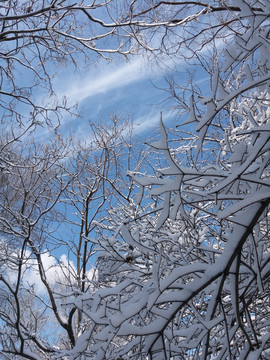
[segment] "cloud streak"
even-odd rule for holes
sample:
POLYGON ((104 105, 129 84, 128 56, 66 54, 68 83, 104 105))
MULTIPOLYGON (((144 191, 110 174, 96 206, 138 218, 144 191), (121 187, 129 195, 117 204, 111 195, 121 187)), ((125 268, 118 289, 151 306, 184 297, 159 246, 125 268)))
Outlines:
MULTIPOLYGON (((86 99, 100 94, 104 94, 110 91, 124 87, 149 77, 150 73, 150 66, 144 66, 143 62, 138 59, 134 60, 134 61, 118 65, 105 65, 98 73, 98 75, 93 75, 96 73, 96 69, 89 72, 86 76, 75 79, 73 79, 71 83, 65 85, 65 90, 60 92, 70 100, 73 101, 81 102, 86 99)), ((157 70, 153 70, 151 75, 157 74, 157 70)))

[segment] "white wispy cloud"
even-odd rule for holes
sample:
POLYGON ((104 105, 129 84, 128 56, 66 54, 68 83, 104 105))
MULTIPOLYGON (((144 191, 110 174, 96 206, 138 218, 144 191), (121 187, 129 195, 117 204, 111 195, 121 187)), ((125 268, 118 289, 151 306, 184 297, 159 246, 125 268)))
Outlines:
MULTIPOLYGON (((59 261, 49 253, 42 253, 41 258, 42 264, 47 281, 52 289, 63 289, 66 287, 76 286, 76 268, 73 262, 67 258, 66 254, 59 255, 59 261)), ((26 250, 22 270, 22 278, 21 285, 26 289, 35 289, 36 294, 43 295, 47 293, 46 288, 41 279, 41 277, 37 259, 31 256, 30 252, 26 250)), ((11 254, 11 258, 14 262, 14 264, 10 261, 6 261, 2 266, 2 269, 11 286, 15 286, 18 279, 18 267, 14 265, 16 264, 15 259, 17 259, 21 252, 15 253, 15 252, 11 254)), ((91 268, 87 273, 87 278, 92 279, 95 273, 91 268)))
POLYGON ((130 62, 115 64, 104 64, 102 68, 90 70, 89 72, 76 78, 73 78, 72 81, 65 81, 64 89, 61 89, 61 93, 66 96, 69 100, 74 101, 81 102, 87 98, 101 94, 104 94, 108 92, 119 88, 124 87, 149 77, 150 74, 157 74, 157 69, 151 70, 150 65, 137 58, 130 62))
MULTIPOLYGON (((55 81, 56 94, 59 99, 66 97, 69 105, 79 104, 79 111, 83 112, 83 117, 79 118, 73 118, 67 113, 62 112, 61 126, 64 132, 66 126, 71 126, 72 134, 85 137, 86 136, 85 129, 88 120, 94 121, 101 118, 105 119, 112 113, 132 114, 136 123, 136 132, 141 133, 147 130, 149 127, 158 126, 160 106, 151 105, 160 103, 164 98, 164 93, 158 91, 152 86, 150 81, 159 82, 165 74, 172 73, 177 69, 185 68, 186 67, 184 58, 174 58, 166 57, 158 64, 143 57, 132 57, 129 62, 116 62, 108 63, 102 60, 98 63, 74 75, 67 67, 59 76, 55 81)), ((40 130, 42 142, 46 129, 40 130)))
MULTIPOLYGON (((150 113, 135 119, 134 124, 135 122, 135 130, 136 134, 141 134, 145 132, 151 132, 151 137, 153 134, 153 130, 156 130, 157 134, 159 134, 159 122, 161 114, 158 110, 152 110, 150 113)), ((170 118, 170 112, 167 112, 162 114, 162 119, 165 124, 170 118)))

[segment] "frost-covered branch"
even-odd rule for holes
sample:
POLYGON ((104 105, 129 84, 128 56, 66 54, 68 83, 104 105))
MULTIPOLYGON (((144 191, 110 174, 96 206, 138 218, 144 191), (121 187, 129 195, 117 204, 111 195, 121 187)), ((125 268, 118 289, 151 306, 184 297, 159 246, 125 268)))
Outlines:
MULTIPOLYGON (((212 68, 209 72, 211 93, 204 97, 203 91, 193 91, 188 103, 179 96, 174 96, 190 113, 174 132, 172 137, 161 120, 160 125, 160 140, 153 142, 151 147, 160 153, 167 165, 156 169, 153 175, 132 172, 128 173, 139 187, 138 205, 125 209, 120 207, 113 210, 107 224, 100 228, 99 243, 102 249, 98 264, 100 289, 90 296, 77 297, 74 302, 91 321, 91 325, 71 352, 62 352, 75 360, 81 350, 87 356, 97 359, 111 358, 188 359, 267 359, 269 355, 269 260, 269 167, 270 163, 269 92, 269 30, 268 17, 270 5, 268 1, 238 1, 236 10, 232 4, 227 5, 227 11, 238 13, 232 16, 243 24, 245 32, 236 27, 227 28, 229 38, 235 40, 225 45, 224 51, 211 64, 212 68)), ((153 9, 162 6, 161 2, 153 9)))

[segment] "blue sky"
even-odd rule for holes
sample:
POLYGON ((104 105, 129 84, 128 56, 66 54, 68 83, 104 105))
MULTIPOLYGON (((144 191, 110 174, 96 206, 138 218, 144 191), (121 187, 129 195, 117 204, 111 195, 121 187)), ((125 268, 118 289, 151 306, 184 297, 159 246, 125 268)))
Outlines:
MULTIPOLYGON (((141 56, 133 56, 129 62, 115 57, 115 61, 109 63, 102 59, 92 66, 73 72, 71 67, 62 68, 53 80, 53 84, 56 95, 60 97, 66 96, 70 104, 78 103, 78 111, 82 113, 82 117, 72 117, 66 114, 62 119, 61 132, 69 135, 71 130, 72 136, 87 140, 90 134, 88 121, 97 122, 101 119, 108 120, 109 116, 115 113, 126 118, 129 116, 134 122, 135 133, 141 137, 142 143, 150 137, 159 137, 159 124, 160 114, 162 110, 165 126, 173 126, 181 121, 163 101, 168 97, 167 93, 157 88, 166 88, 166 83, 163 76, 171 75, 184 85, 188 77, 184 60, 165 58, 160 65, 141 56)), ((46 141, 45 133, 50 135, 50 131, 45 127, 36 129, 35 137, 36 141, 46 141)), ((201 82, 205 80, 205 74, 198 72, 196 81, 201 82)), ((62 248, 55 251, 60 257, 62 253, 62 248)))
MULTIPOLYGON (((151 57, 140 55, 131 56, 128 61, 118 55, 112 56, 111 63, 101 58, 97 59, 94 53, 91 64, 87 66, 83 63, 83 59, 78 55, 76 72, 71 65, 57 69, 52 66, 52 74, 56 69, 56 76, 51 79, 56 96, 60 99, 66 97, 70 105, 78 104, 77 112, 82 113, 80 117, 71 117, 66 113, 61 121, 61 128, 63 133, 68 133, 70 129, 72 134, 81 138, 85 136, 85 129, 88 125, 88 121, 97 122, 101 119, 105 121, 113 114, 130 117, 135 125, 135 130, 142 138, 146 137, 156 129, 158 134, 160 113, 162 110, 165 125, 173 127, 177 124, 181 123, 181 119, 176 119, 176 113, 172 113, 172 107, 163 101, 168 97, 168 93, 159 89, 167 87, 164 77, 171 76, 183 86, 188 81, 187 67, 192 73, 196 68, 186 63, 183 56, 178 55, 173 58, 165 55, 159 57, 159 63, 151 57)), ((196 82, 201 85, 208 77, 201 67, 196 76, 196 82)), ((44 134, 49 129, 43 128, 36 131, 36 141, 44 141, 44 134)), ((51 101, 47 94, 41 93, 39 99, 42 104, 44 95, 47 102, 51 101)), ((206 45, 202 52, 209 50, 206 45)))
POLYGON ((107 63, 102 61, 79 74, 70 74, 65 71, 58 78, 56 82, 57 93, 61 96, 66 96, 71 103, 78 103, 78 110, 82 112, 82 117, 73 119, 67 115, 64 119, 64 126, 69 125, 74 135, 83 136, 88 120, 97 121, 102 118, 105 121, 111 115, 115 113, 118 115, 122 114, 125 117, 130 116, 134 122, 136 133, 144 137, 158 127, 160 112, 163 111, 163 118, 167 124, 173 125, 175 119, 170 110, 166 110, 166 105, 162 102, 169 96, 165 92, 158 89, 155 86, 162 88, 166 86, 164 79, 164 75, 183 67, 183 63, 174 64, 174 69, 172 70, 172 62, 168 60, 166 64, 168 68, 159 66, 153 62, 147 61, 140 57, 134 57, 128 62, 124 61, 107 63))

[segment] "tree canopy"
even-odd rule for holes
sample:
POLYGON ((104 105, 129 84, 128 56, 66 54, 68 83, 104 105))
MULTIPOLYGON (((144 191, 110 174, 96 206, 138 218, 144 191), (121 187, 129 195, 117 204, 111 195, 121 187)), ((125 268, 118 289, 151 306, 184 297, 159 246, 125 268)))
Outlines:
MULTIPOLYGON (((0 294, 2 305, 0 312, 0 354, 6 359, 161 359, 268 359, 270 355, 269 288, 269 141, 270 31, 269 24, 270 2, 266 0, 214 1, 93 1, 89 4, 55 0, 51 2, 26 2, 22 7, 15 1, 1 2, 3 50, 0 54, 3 89, 1 100, 3 125, 10 117, 22 126, 19 132, 12 130, 2 137, 1 150, 0 222, 1 246, 0 294), (152 141, 147 151, 136 144, 129 123, 113 116, 110 125, 90 123, 93 142, 85 145, 74 139, 64 140, 58 133, 50 144, 39 146, 32 141, 22 147, 18 140, 40 123, 42 113, 48 126, 53 126, 46 114, 51 110, 58 112, 58 105, 40 108, 35 99, 31 99, 33 89, 44 84, 52 90, 50 62, 72 61, 78 65, 82 54, 91 59, 91 54, 107 57, 114 53, 126 56, 142 53, 160 59, 166 56, 183 58, 187 64, 207 75, 209 84, 200 88, 191 74, 188 84, 179 83, 173 78, 168 81, 170 97, 179 118, 176 128, 167 128, 160 116, 160 140, 152 141), (34 74, 33 83, 26 87, 17 81, 16 72, 21 65, 34 74), (21 117, 22 103, 34 109, 28 119, 21 117), (53 254, 61 247, 65 255, 59 259, 53 254)), ((69 109, 67 103, 62 103, 62 108, 69 109)))

